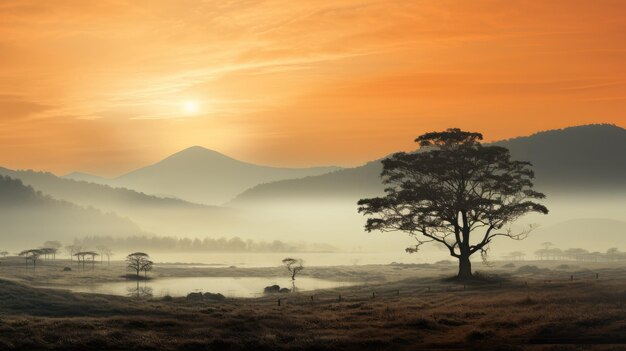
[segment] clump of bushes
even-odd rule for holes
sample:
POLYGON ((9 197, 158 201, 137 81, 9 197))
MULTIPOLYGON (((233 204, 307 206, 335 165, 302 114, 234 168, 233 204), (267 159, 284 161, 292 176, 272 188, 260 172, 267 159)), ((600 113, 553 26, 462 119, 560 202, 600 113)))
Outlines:
POLYGON ((193 292, 188 294, 186 298, 190 301, 222 301, 226 299, 226 297, 220 293, 212 293, 208 292, 203 294, 204 293, 198 292, 193 292))
POLYGON ((208 293, 204 293, 203 297, 205 300, 216 301, 222 301, 226 299, 225 296, 220 293, 214 293, 206 292, 208 293))
POLYGON ((280 286, 278 285, 272 285, 264 288, 264 292, 265 294, 280 293, 287 293, 291 292, 291 290, 287 288, 280 288, 280 286))

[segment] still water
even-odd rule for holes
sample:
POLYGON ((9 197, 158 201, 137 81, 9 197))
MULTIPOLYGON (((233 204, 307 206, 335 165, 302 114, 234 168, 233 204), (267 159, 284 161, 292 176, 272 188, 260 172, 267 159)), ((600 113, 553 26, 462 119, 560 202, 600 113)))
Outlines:
MULTIPOLYGON (((250 297, 261 296, 264 288, 274 284, 291 289, 292 281, 288 278, 256 277, 185 277, 183 278, 165 278, 144 282, 128 281, 89 286, 69 286, 68 289, 75 292, 97 293, 124 296, 146 296, 161 297, 167 295, 174 296, 184 296, 192 292, 203 292, 220 293, 227 297, 250 297)), ((298 291, 307 291, 319 289, 325 289, 355 285, 357 283, 341 282, 305 277, 295 279, 295 286, 298 291)))
POLYGON ((393 262, 402 263, 430 263, 439 260, 449 258, 446 253, 437 251, 433 253, 408 254, 400 250, 399 252, 385 253, 387 252, 373 253, 329 252, 277 253, 226 253, 222 252, 212 253, 161 253, 155 252, 150 254, 152 260, 158 264, 169 263, 183 263, 187 264, 194 263, 219 267, 235 266, 244 268, 261 267, 272 267, 281 266, 281 260, 287 257, 303 258, 305 266, 327 266, 381 264, 389 264, 393 262))

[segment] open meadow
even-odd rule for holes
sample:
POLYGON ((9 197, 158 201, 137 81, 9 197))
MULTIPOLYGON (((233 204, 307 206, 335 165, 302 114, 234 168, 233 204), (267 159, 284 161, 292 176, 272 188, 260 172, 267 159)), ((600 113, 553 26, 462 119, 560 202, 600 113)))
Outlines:
MULTIPOLYGON (((126 273, 121 262, 96 266, 94 270, 64 272, 67 261, 45 261, 34 273, 11 259, 0 266, 0 349, 30 350, 41 349, 73 350, 92 349, 237 350, 241 349, 274 350, 304 349, 315 350, 412 350, 416 349, 441 350, 466 348, 480 350, 623 350, 626 345, 626 266, 615 263, 539 261, 498 262, 481 270, 483 281, 463 284, 445 279, 455 274, 456 266, 446 264, 341 266, 337 267, 308 267, 301 275, 333 280, 352 281, 355 285, 330 289, 281 294, 268 294, 253 298, 229 298, 219 301, 166 296, 132 297, 70 292, 64 286, 121 281, 126 273)), ((147 284, 174 277, 271 277, 284 273, 284 268, 190 268, 163 265, 156 268, 147 284)))

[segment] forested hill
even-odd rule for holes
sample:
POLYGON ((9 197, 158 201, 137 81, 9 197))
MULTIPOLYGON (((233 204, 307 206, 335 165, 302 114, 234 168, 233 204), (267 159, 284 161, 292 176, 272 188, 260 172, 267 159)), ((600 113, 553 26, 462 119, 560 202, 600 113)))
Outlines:
MULTIPOLYGON (((555 192, 582 192, 621 191, 626 193, 626 159, 622 156, 626 150, 626 130, 615 125, 600 124, 573 127, 542 132, 527 136, 493 143, 509 149, 513 159, 532 162, 536 177, 535 182, 538 189, 549 194, 555 192)), ((242 193, 228 204, 235 206, 257 203, 275 203, 280 200, 297 201, 344 199, 355 201, 360 198, 382 193, 384 187, 381 183, 380 174, 382 167, 378 159, 359 167, 341 170, 327 174, 299 179, 272 182, 254 187, 242 193)))
POLYGON ((71 241, 75 238, 87 235, 112 235, 121 236, 136 235, 142 232, 139 227, 129 220, 110 213, 106 213, 93 208, 85 208, 66 201, 57 200, 23 184, 20 180, 0 175, 0 219, 3 242, 3 249, 18 246, 40 245, 43 241, 52 239, 66 241, 71 241))

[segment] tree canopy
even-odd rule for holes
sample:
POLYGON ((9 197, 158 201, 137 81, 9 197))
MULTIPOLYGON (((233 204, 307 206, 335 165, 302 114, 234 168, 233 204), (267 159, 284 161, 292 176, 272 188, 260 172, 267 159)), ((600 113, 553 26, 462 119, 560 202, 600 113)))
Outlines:
POLYGON ((490 243, 498 236, 521 239, 526 235, 527 231, 516 233, 506 226, 523 215, 532 212, 547 214, 549 209, 534 200, 543 199, 545 195, 534 190, 532 181, 534 175, 529 162, 511 160, 508 149, 498 146, 486 146, 481 144, 482 134, 453 128, 442 132, 425 133, 414 140, 420 145, 420 150, 411 153, 399 152, 382 161, 383 168, 381 176, 386 187, 384 196, 360 200, 358 211, 368 216, 365 227, 366 231, 403 231, 416 238, 417 244, 406 251, 415 253, 424 243, 431 242, 446 246, 451 256, 459 259, 459 278, 466 279, 472 277, 470 256, 477 252, 486 255, 490 243))

